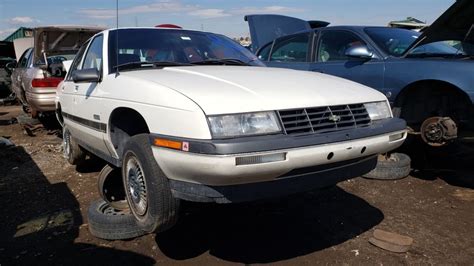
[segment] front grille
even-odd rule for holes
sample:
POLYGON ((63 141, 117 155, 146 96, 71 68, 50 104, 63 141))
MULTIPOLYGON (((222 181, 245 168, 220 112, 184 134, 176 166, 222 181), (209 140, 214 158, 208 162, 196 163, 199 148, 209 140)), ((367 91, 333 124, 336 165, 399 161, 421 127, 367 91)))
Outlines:
POLYGON ((352 104, 348 105, 344 105, 320 107, 285 110, 278 111, 283 127, 285 134, 292 135, 297 134, 322 133, 362 127, 370 125, 371 120, 363 104, 352 104))

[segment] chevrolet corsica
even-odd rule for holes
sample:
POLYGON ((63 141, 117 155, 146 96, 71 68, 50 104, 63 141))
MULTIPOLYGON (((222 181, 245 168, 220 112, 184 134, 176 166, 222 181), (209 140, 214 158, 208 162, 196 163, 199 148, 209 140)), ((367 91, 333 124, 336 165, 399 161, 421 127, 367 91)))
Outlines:
POLYGON ((379 92, 359 84, 339 78, 317 73, 265 67, 254 55, 228 38, 218 34, 175 29, 145 28, 124 28, 103 31, 89 40, 81 49, 70 66, 64 82, 58 86, 57 107, 58 118, 63 125, 64 150, 70 164, 78 163, 88 153, 98 156, 121 170, 128 204, 137 224, 145 232, 162 231, 173 225, 177 218, 180 200, 226 203, 247 201, 296 193, 332 185, 368 172, 375 168, 378 154, 387 152, 400 146, 406 137, 405 121, 393 117, 386 97, 379 92))

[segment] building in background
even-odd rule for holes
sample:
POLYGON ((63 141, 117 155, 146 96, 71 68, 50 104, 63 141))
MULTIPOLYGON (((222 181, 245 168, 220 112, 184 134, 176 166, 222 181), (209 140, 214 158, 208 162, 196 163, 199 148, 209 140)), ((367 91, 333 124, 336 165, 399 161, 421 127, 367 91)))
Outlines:
POLYGON ((4 39, 4 41, 7 41, 12 42, 16 39, 29 37, 33 37, 33 30, 29 28, 23 27, 21 27, 4 39))
POLYGON ((427 23, 412 17, 408 17, 404 20, 396 21, 392 21, 388 23, 388 27, 401 28, 413 30, 420 31, 426 27, 429 26, 427 23))

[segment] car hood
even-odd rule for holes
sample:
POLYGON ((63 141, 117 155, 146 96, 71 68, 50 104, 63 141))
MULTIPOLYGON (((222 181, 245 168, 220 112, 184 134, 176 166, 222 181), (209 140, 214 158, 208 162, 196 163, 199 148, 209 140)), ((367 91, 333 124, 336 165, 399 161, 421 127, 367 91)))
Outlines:
POLYGON ((462 41, 474 44, 474 1, 470 0, 457 0, 454 4, 437 19, 433 24, 423 31, 423 34, 406 50, 405 55, 417 47, 426 44, 441 41, 453 40, 454 41, 462 41))
POLYGON ((359 103, 387 100, 385 96, 377 91, 359 84, 343 79, 318 73, 277 68, 233 66, 192 66, 188 67, 169 67, 161 69, 143 70, 120 72, 121 76, 149 81, 174 90, 184 95, 199 105, 206 114, 211 115, 287 109, 359 103))
POLYGON ((34 29, 34 62, 38 62, 38 60, 43 59, 43 52, 48 56, 58 54, 74 54, 78 51, 82 44, 94 35, 104 29, 99 27, 79 26, 47 26, 45 27, 39 27, 34 29))

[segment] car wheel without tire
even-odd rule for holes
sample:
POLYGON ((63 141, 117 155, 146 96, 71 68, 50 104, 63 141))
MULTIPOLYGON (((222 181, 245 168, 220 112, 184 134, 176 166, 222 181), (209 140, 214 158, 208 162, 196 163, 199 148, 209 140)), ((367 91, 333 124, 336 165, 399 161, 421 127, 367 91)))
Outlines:
POLYGON ((141 134, 131 137, 124 147, 124 151, 122 171, 127 198, 131 211, 137 220, 137 224, 146 232, 162 232, 172 227, 177 221, 179 209, 179 200, 173 197, 170 187, 168 179, 155 160, 152 152, 148 134, 141 134))
POLYGON ((86 156, 86 154, 79 146, 74 139, 70 133, 70 132, 66 126, 64 126, 63 129, 63 157, 72 165, 76 165, 81 163, 85 160, 86 156))
POLYGON ((125 190, 123 185, 123 181, 121 177, 121 169, 113 167, 107 164, 101 171, 98 178, 98 190, 100 195, 102 199, 106 202, 113 208, 120 210, 125 210, 129 208, 128 203, 126 199, 125 190))
POLYGON ((136 224, 136 220, 132 214, 128 211, 116 210, 103 200, 98 200, 91 204, 88 210, 88 227, 91 234, 99 238, 109 240, 130 239, 147 234, 136 224))
POLYGON ((411 170, 411 160, 409 156, 405 154, 399 153, 393 153, 388 156, 383 155, 379 155, 376 168, 367 174, 362 176, 369 179, 392 180, 401 179, 407 177, 411 170))

